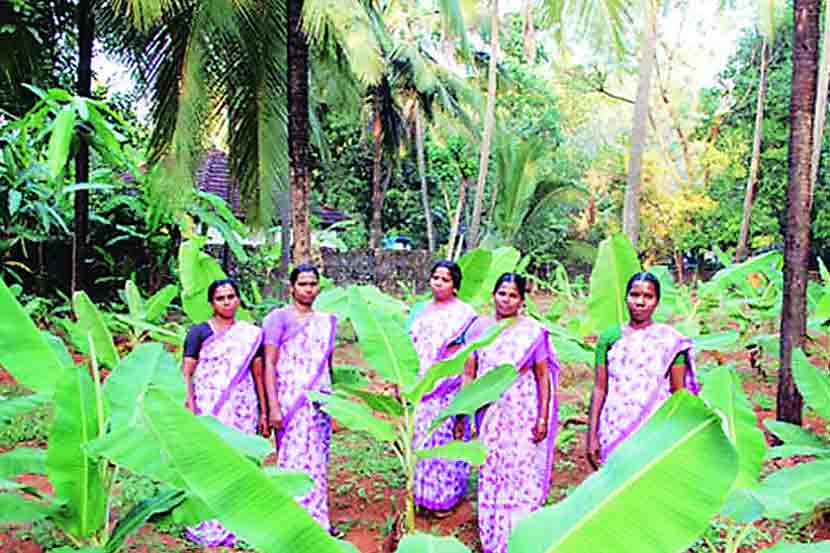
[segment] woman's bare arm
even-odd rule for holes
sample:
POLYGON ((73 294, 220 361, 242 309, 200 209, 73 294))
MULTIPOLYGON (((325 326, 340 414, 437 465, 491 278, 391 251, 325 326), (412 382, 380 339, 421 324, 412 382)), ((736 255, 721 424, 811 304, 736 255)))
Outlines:
POLYGON ((193 374, 198 363, 197 359, 190 357, 184 357, 182 363, 182 370, 186 388, 186 405, 189 410, 195 411, 194 393, 193 386, 193 374))
POLYGON ((551 398, 551 378, 548 361, 545 359, 534 363, 532 368, 536 383, 537 393, 537 400, 539 408, 535 425, 533 431, 533 438, 536 443, 540 442, 547 437, 551 398))

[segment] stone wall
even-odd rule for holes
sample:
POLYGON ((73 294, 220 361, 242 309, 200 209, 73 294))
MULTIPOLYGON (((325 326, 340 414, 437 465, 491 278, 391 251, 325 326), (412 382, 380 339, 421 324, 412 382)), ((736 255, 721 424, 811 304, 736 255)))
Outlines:
POLYGON ((428 273, 434 261, 427 250, 402 251, 396 250, 380 250, 377 255, 371 250, 354 250, 344 253, 323 249, 322 254, 324 274, 338 285, 359 284, 373 284, 386 292, 411 292, 420 293, 427 289, 428 273))

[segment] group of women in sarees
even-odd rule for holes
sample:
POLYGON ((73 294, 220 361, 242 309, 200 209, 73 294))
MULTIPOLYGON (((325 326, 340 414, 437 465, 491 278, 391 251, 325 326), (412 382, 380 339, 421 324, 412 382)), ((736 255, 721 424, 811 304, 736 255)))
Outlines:
MULTIPOLYGON (((478 523, 483 553, 505 553, 510 533, 518 521, 543 505, 549 493, 557 430, 557 383, 561 369, 547 325, 523 313, 528 281, 519 273, 504 273, 494 283, 491 308, 481 314, 458 298, 463 273, 455 263, 439 260, 428 275, 431 299, 413 308, 408 331, 419 360, 419 379, 434 364, 448 358, 498 324, 507 322, 494 341, 474 351, 466 360, 463 374, 439 381, 416 409, 415 448, 434 448, 459 439, 478 438, 489 451, 478 475, 478 523), (515 367, 518 377, 497 400, 479 410, 474 417, 449 419, 430 433, 431 424, 464 386, 506 363, 515 367)), ((188 406, 196 413, 209 414, 244 432, 275 433, 278 468, 307 472, 315 482, 312 491, 298 500, 321 525, 336 535, 329 521, 327 502, 327 475, 331 428, 329 416, 306 397, 309 391, 330 391, 332 356, 337 321, 334 316, 315 312, 312 305, 319 291, 319 273, 313 266, 301 265, 290 274, 291 304, 266 316, 262 329, 235 319, 240 294, 233 281, 215 281, 208 292, 215 313, 209 322, 193 327, 186 340, 183 365, 188 392, 188 406)), ((660 296, 660 282, 651 273, 633 274, 625 288, 629 322, 601 333, 596 345, 595 382, 589 413, 585 456, 596 470, 622 441, 639 429, 674 391, 684 388, 697 393, 692 342, 668 325, 652 321, 660 296)), ((460 460, 427 459, 417 463, 414 478, 415 502, 426 516, 441 518, 452 512, 467 494, 470 465, 460 460)), ((188 531, 191 539, 207 546, 234 545, 236 538, 216 521, 206 521, 188 531)))

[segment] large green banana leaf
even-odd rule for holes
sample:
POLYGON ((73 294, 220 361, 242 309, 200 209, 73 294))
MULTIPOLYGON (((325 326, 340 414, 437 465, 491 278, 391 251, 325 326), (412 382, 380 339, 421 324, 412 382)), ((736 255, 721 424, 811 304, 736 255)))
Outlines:
POLYGON ((757 485, 761 467, 766 450, 766 441, 762 431, 756 427, 756 419, 753 407, 742 391, 737 375, 727 367, 721 367, 707 374, 701 396, 715 409, 723 415, 727 424, 728 435, 735 447, 738 455, 738 475, 734 486, 739 488, 749 488, 757 485))
POLYGON ((28 473, 43 474, 46 472, 46 453, 43 449, 18 447, 10 451, 0 454, 0 478, 6 478, 20 475, 28 473))
POLYGON ((99 436, 99 423, 94 384, 88 373, 78 367, 70 367, 65 370, 55 393, 55 416, 49 432, 46 464, 48 477, 54 489, 55 496, 66 500, 67 506, 56 517, 57 524, 68 533, 79 539, 87 538, 103 526, 108 496, 102 480, 100 461, 87 455, 83 445, 99 436))
POLYGON ((415 383, 419 361, 416 351, 402 323, 384 315, 378 309, 371 309, 361 294, 355 287, 350 290, 350 318, 355 328, 364 357, 379 376, 403 389, 407 389, 415 383))
POLYGON ((112 336, 100 313, 85 292, 80 291, 73 294, 73 308, 81 330, 85 338, 91 339, 95 349, 95 356, 99 363, 111 369, 119 363, 119 356, 114 344, 112 336))
POLYGON ((197 323, 205 321, 211 317, 213 313, 212 308, 207 299, 207 290, 212 281, 227 278, 216 260, 200 250, 206 240, 202 237, 183 241, 180 246, 178 258, 179 264, 179 273, 182 286, 181 293, 182 305, 186 314, 192 321, 197 323))
POLYGON ((793 467, 782 469, 774 473, 762 481, 760 488, 754 492, 756 496, 765 506, 765 517, 775 519, 782 519, 796 513, 809 512, 819 503, 830 497, 830 460, 821 460, 799 464, 793 467))
POLYGON ((470 549, 455 538, 449 537, 440 537, 428 534, 418 533, 406 535, 401 541, 395 553, 470 553, 470 549))
POLYGON ((482 407, 497 400, 515 381, 518 376, 518 372, 515 366, 508 364, 504 364, 476 379, 461 389, 446 408, 439 413, 430 428, 429 433, 433 431, 449 417, 457 415, 466 415, 471 416, 482 407))
POLYGON ((8 424, 13 418, 33 410, 49 401, 50 397, 40 394, 32 394, 34 395, 23 396, 9 399, 3 398, 0 402, 0 425, 8 424))
POLYGON ((797 348, 792 351, 792 371, 798 389, 804 398, 806 404, 823 416, 830 416, 830 377, 820 372, 816 366, 812 364, 801 349, 797 348))
POLYGON ((411 389, 405 389, 401 394, 411 402, 417 404, 427 394, 433 390, 438 382, 447 377, 462 374, 466 360, 473 351, 485 347, 493 342, 505 328, 516 321, 507 319, 488 329, 477 339, 468 343, 451 357, 433 365, 429 368, 422 378, 417 381, 411 389))
POLYGON ((666 553, 683 551, 697 539, 723 504, 737 474, 737 455, 728 437, 724 434, 720 417, 699 398, 682 390, 673 395, 651 418, 647 424, 618 447, 601 470, 591 476, 566 499, 553 507, 540 509, 520 522, 510 536, 508 553, 576 553, 599 552, 634 553, 666 553))
POLYGON ((45 396, 51 395, 65 365, 46 338, 35 325, 20 305, 2 280, 0 278, 0 311, 3 315, 0 319, 0 363, 20 384, 45 396))
POLYGON ((107 379, 104 386, 104 393, 109 402, 112 413, 111 422, 113 430, 133 425, 139 417, 144 395, 152 384, 163 389, 172 396, 184 401, 184 384, 178 364, 170 353, 159 343, 139 344, 117 367, 107 379))
POLYGON ((371 409, 378 412, 395 417, 400 417, 404 415, 404 407, 396 398, 390 395, 371 392, 349 385, 336 385, 335 389, 340 392, 359 398, 371 409))
POLYGON ((27 523, 50 516, 54 515, 58 509, 59 505, 38 502, 27 499, 15 493, 0 493, 0 524, 23 523, 27 523))
POLYGON ((186 494, 179 490, 169 490, 158 493, 155 497, 138 502, 125 514, 119 518, 118 522, 111 532, 106 544, 105 553, 118 553, 127 538, 142 527, 154 514, 167 512, 179 505, 185 499, 186 494))
POLYGON ((474 466, 481 466, 486 460, 488 449, 484 444, 477 440, 462 441, 454 440, 437 447, 426 449, 420 449, 415 452, 418 459, 426 459, 435 458, 451 460, 459 460, 464 461, 474 466))
POLYGON ((458 293, 458 297, 462 300, 468 302, 472 302, 479 297, 489 273, 489 269, 492 262, 492 253, 488 250, 480 248, 476 248, 467 252, 459 259, 458 264, 462 272, 462 278, 461 287, 458 293))
POLYGON ((178 294, 180 289, 175 285, 171 284, 164 287, 158 291, 145 302, 145 320, 149 322, 156 322, 164 316, 172 301, 178 294))
POLYGON ((93 440, 86 444, 85 451, 93 458, 103 457, 115 464, 126 468, 136 475, 146 476, 158 481, 165 482, 181 490, 186 486, 163 454, 159 447, 158 442, 142 418, 141 422, 129 426, 125 426, 107 433, 103 437, 93 440))
POLYGON ((124 298, 127 305, 130 316, 137 319, 143 319, 146 314, 144 301, 138 288, 132 280, 126 280, 124 288, 124 298))
POLYGON ((826 456, 830 455, 830 444, 818 435, 803 427, 767 418, 764 422, 765 427, 782 441, 784 445, 771 448, 768 452, 767 458, 781 458, 796 455, 809 455, 826 456))
POLYGON ((397 434, 395 426, 389 422, 375 417, 371 410, 365 406, 350 399, 336 394, 325 394, 317 392, 309 392, 308 399, 321 402, 323 410, 347 427, 353 430, 367 432, 379 441, 395 441, 397 434))
POLYGON ((583 334, 600 333, 613 326, 623 324, 628 318, 625 289, 628 279, 641 269, 637 254, 627 237, 617 234, 603 240, 600 244, 591 275, 589 296, 587 303, 588 316, 582 329, 583 334))
POLYGON ((221 522, 239 536, 265 553, 340 553, 340 546, 299 505, 264 474, 260 468, 247 461, 216 435, 202 426, 194 415, 161 391, 150 389, 145 400, 145 410, 152 430, 173 467, 183 478, 191 492, 207 504, 221 522))
POLYGON ((492 251, 492 259, 487 276, 480 290, 479 297, 486 300, 491 298, 493 293, 493 287, 500 276, 505 273, 515 271, 521 257, 521 253, 517 249, 510 246, 503 246, 492 251))

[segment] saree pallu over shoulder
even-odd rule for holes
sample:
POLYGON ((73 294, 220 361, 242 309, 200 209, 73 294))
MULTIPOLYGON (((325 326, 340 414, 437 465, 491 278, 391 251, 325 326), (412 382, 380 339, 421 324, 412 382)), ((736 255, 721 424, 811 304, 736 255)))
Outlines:
POLYGON ((480 439, 488 449, 487 459, 480 469, 478 506, 481 541, 484 553, 505 553, 509 535, 519 520, 540 507, 548 495, 553 464, 558 420, 556 390, 559 371, 559 362, 548 331, 534 320, 524 317, 504 330, 495 342, 477 352, 479 377, 504 364, 513 364, 522 372, 511 387, 496 401, 479 413, 478 422, 480 439), (533 431, 540 409, 536 380, 531 364, 546 360, 550 371, 550 399, 547 436, 539 443, 533 443, 533 431))
POLYGON ((283 429, 276 437, 278 457, 277 465, 280 469, 306 472, 314 482, 312 489, 298 501, 325 530, 330 529, 327 499, 327 479, 331 426, 329 416, 308 399, 307 392, 316 391, 326 393, 331 391, 331 378, 328 364, 334 348, 337 321, 335 315, 312 313, 294 333, 284 339, 278 349, 277 377, 278 398, 283 420, 283 429))
MULTIPOLYGON (((428 304, 414 317, 409 332, 414 347, 419 358, 419 378, 423 377, 432 365, 445 359, 451 355, 449 345, 460 337, 476 317, 475 311, 465 303, 456 299, 444 305, 428 304)), ((414 475, 414 496, 417 505, 434 510, 445 510, 453 508, 465 496, 470 467, 466 462, 440 459, 428 459, 417 462, 414 475)), ((435 448, 453 440, 453 422, 449 419, 427 436, 428 431, 437 415, 451 403, 461 386, 461 375, 443 379, 436 384, 435 388, 423 397, 415 415, 414 443, 416 448, 435 448)))
MULTIPOLYGON (((212 415, 226 425, 248 433, 255 433, 259 416, 259 407, 250 365, 262 341, 262 332, 258 327, 243 321, 237 321, 225 331, 211 335, 202 345, 193 378, 195 413, 212 415)), ((216 520, 208 520, 186 530, 190 540, 207 547, 234 546, 237 538, 216 520)))
POLYGON ((688 369, 686 373, 685 387, 697 395, 699 388, 695 372, 693 342, 668 325, 655 323, 641 330, 624 329, 620 337, 610 348, 607 355, 608 387, 606 399, 601 412, 597 431, 602 459, 605 460, 620 443, 640 428, 671 394, 669 370, 679 354, 685 352, 688 369))

